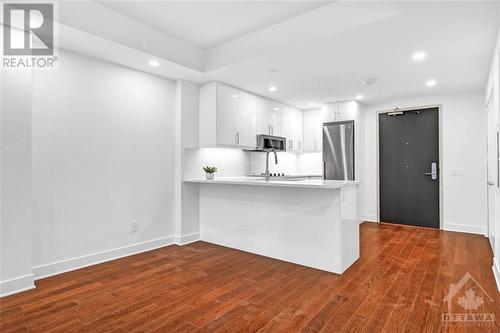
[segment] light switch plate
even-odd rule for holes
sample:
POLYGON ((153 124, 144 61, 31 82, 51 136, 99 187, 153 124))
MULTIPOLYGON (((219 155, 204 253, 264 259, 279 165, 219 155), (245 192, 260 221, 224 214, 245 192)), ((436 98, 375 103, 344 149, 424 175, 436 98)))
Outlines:
POLYGON ((460 168, 455 168, 451 170, 451 175, 457 177, 463 177, 464 173, 464 169, 460 168))
POLYGON ((134 233, 138 231, 138 221, 134 220, 130 222, 131 228, 132 229, 130 229, 132 233, 134 233))

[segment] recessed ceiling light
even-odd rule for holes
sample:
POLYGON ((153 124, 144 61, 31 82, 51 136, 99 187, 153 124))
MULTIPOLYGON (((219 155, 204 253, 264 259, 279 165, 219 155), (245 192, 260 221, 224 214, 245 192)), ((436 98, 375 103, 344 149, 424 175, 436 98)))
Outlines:
POLYGON ((159 66, 159 62, 156 60, 150 60, 149 63, 149 65, 153 67, 157 67, 159 66))
POLYGON ((415 52, 412 56, 412 59, 416 62, 421 62, 426 59, 426 53, 422 51, 417 51, 419 52, 415 52))
POLYGON ((233 94, 232 97, 233 98, 238 98, 238 95, 237 94, 233 94))
POLYGON ((308 105, 310 106, 314 106, 317 105, 313 102, 309 102, 308 105))
POLYGON ((269 86, 268 90, 272 92, 273 92, 277 91, 277 87, 275 86, 269 86))
POLYGON ((362 85, 369 86, 374 84, 379 80, 375 78, 368 78, 366 79, 365 79, 361 81, 362 85))
POLYGON ((436 85, 437 83, 437 81, 433 79, 430 79, 426 81, 426 86, 428 87, 432 87, 436 85))
POLYGON ((364 96, 360 94, 359 94, 354 98, 359 101, 359 100, 363 100, 364 96))
POLYGON ((275 107, 274 109, 275 111, 279 111, 281 109, 279 107, 275 107))

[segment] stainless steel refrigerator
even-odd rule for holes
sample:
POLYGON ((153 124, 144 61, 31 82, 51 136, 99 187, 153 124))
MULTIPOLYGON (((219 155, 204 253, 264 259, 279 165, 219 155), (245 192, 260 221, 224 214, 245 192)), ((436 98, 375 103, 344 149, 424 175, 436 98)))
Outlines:
POLYGON ((354 120, 349 121, 342 121, 326 123, 323 124, 323 178, 331 180, 354 180, 354 120))

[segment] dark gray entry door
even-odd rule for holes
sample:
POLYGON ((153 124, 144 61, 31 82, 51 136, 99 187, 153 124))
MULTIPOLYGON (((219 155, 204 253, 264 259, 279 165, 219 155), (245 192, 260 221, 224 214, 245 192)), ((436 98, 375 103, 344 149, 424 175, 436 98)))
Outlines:
POLYGON ((379 139, 380 221, 385 222, 426 227, 439 228, 439 120, 438 107, 418 110, 406 111, 402 115, 392 116, 386 113, 379 115, 379 139))

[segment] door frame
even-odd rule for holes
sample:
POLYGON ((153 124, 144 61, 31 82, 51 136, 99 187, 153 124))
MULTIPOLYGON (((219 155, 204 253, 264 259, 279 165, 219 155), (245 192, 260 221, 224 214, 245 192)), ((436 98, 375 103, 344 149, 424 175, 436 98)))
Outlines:
MULTIPOLYGON (((398 108, 401 112, 426 109, 437 108, 438 110, 438 149, 439 153, 438 170, 439 198, 439 230, 443 230, 443 193, 442 189, 443 181, 442 171, 443 169, 442 165, 443 161, 442 138, 442 104, 433 104, 429 105, 414 107, 398 108)), ((380 147, 379 136, 380 132, 379 115, 387 113, 394 112, 394 109, 387 109, 385 110, 377 111, 376 114, 376 183, 377 212, 377 222, 381 224, 380 217, 380 147)))
MULTIPOLYGON (((496 152, 491 152, 489 149, 489 134, 489 112, 491 112, 493 117, 493 121, 495 120, 494 109, 493 101, 495 89, 494 86, 489 92, 487 100, 485 104, 485 120, 487 156, 486 171, 487 178, 489 173, 490 154, 494 153, 493 154, 494 158, 496 152)), ((490 192, 489 185, 486 185, 487 209, 487 225, 486 236, 488 239, 489 243, 492 248, 490 230, 490 192)), ((494 196, 499 194, 500 190, 495 182, 493 192, 494 196)), ((494 137, 496 140, 497 129, 494 125, 493 127, 494 137)), ((493 211, 493 217, 496 217, 497 212, 493 211)), ((494 182, 499 180, 495 179, 498 177, 494 175, 494 182)), ((496 141, 492 144, 496 147, 496 141)), ((488 177, 486 181, 489 181, 488 177)), ((494 168, 495 171, 496 164, 494 168)), ((495 125, 495 123, 492 124, 495 125)), ((495 198, 492 199, 495 200, 495 198)))

